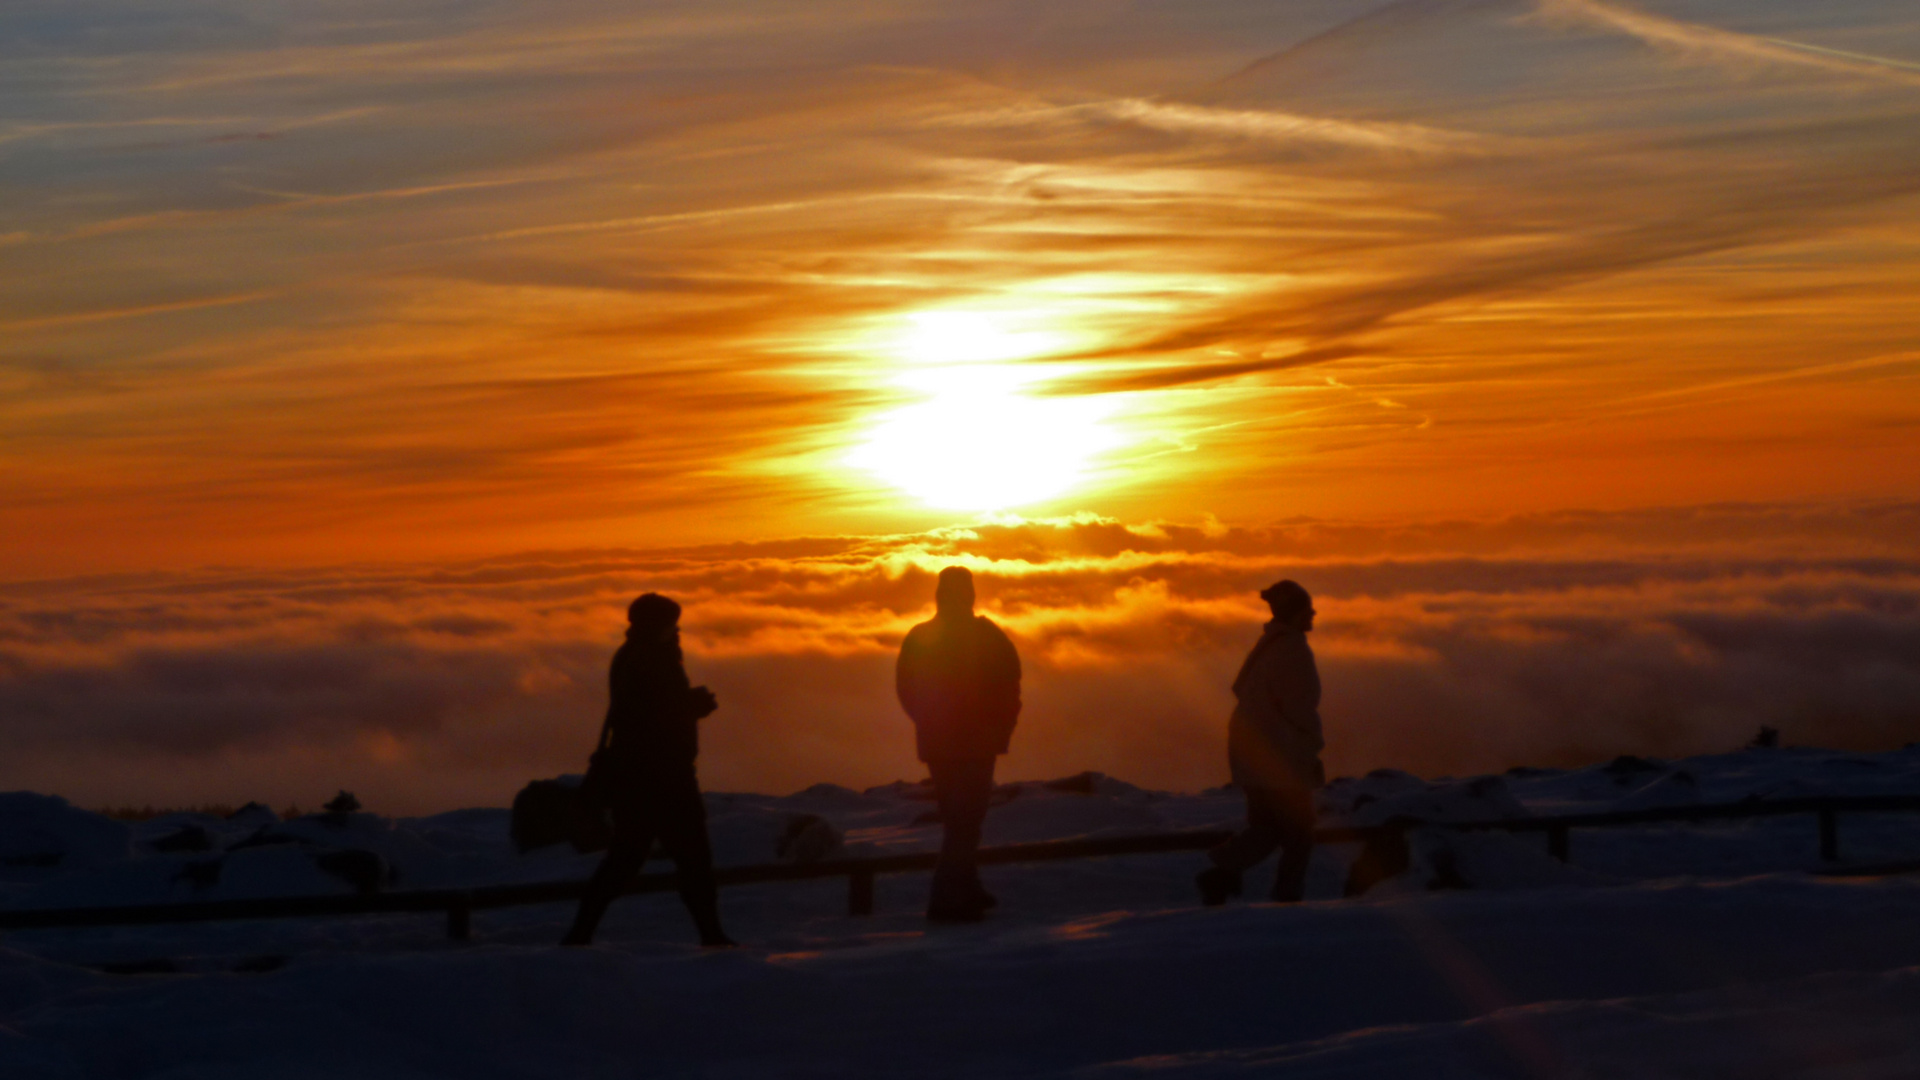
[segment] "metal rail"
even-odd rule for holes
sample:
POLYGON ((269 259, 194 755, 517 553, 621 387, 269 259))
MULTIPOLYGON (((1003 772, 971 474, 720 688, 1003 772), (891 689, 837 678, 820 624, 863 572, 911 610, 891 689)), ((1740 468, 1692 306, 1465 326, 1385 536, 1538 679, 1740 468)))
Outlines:
MULTIPOLYGON (((1843 813, 1920 811, 1920 795, 1902 796, 1816 797, 1462 822, 1431 822, 1401 817, 1377 825, 1324 827, 1315 830, 1315 843, 1359 843, 1365 846, 1348 877, 1346 895, 1356 895, 1408 866, 1407 832, 1421 827, 1469 831, 1546 832, 1550 854, 1564 861, 1570 857, 1570 830, 1804 814, 1816 815, 1822 861, 1838 861, 1838 816, 1843 813)), ((274 918, 445 912, 449 937, 461 940, 471 937, 472 912, 484 909, 579 900, 586 886, 581 880, 330 896, 306 896, 87 908, 0 910, 0 931, 274 918)), ((872 914, 877 875, 932 870, 939 860, 934 852, 825 860, 801 864, 769 864, 716 868, 716 881, 721 887, 839 877, 848 878, 848 912, 855 916, 872 914)), ((1205 850, 1229 838, 1227 830, 1191 830, 1144 835, 1038 842, 981 849, 978 862, 990 865, 1205 850)), ((621 891, 625 895, 672 891, 677 883, 673 873, 638 874, 621 891)), ((1920 861, 1871 867, 1822 869, 1825 875, 1920 870, 1920 861)))

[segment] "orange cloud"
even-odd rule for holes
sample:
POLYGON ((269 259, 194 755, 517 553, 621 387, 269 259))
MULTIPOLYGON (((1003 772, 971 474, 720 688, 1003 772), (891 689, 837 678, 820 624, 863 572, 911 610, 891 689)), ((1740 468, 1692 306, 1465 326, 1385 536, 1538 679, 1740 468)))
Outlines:
POLYGON ((1038 23, 1009 9, 764 3, 694 14, 565 2, 526 12, 395 8, 376 25, 139 12, 105 0, 47 20, 9 54, 21 105, 0 133, 9 168, 0 214, 1 577, 234 564, 475 557, 528 548, 633 547, 788 535, 925 531, 948 520, 853 460, 886 417, 931 395, 885 329, 921 315, 1018 317, 1032 348, 979 362, 1030 400, 1093 399, 1110 438, 1079 480, 1019 511, 1157 518, 1381 517, 1909 494, 1917 483, 1910 293, 1916 159, 1911 72, 1867 47, 1905 25, 1890 2, 1772 12, 1765 35, 1608 3, 1246 7, 1231 0, 1135 10, 1076 0, 1038 23))
POLYGON ((1145 785, 1192 789, 1221 782, 1230 678, 1265 615, 1254 591, 1283 574, 1308 583, 1324 616, 1314 639, 1325 680, 1330 767, 1348 773, 1389 766, 1436 774, 1578 763, 1629 752, 1674 755, 1738 746, 1762 723, 1783 728, 1789 741, 1876 748, 1920 737, 1910 706, 1920 682, 1920 555, 1911 546, 1920 507, 1892 504, 1847 508, 1763 506, 1399 524, 1308 522, 1265 528, 1134 526, 1104 519, 1009 521, 927 534, 786 541, 702 549, 552 553, 456 565, 82 579, 0 590, 0 715, 12 754, 0 784, 57 790, 86 802, 313 799, 343 785, 394 810, 505 801, 528 776, 576 769, 604 708, 604 669, 632 594, 656 588, 684 602, 689 671, 718 692, 723 708, 707 723, 702 768, 710 787, 783 791, 823 780, 862 785, 917 775, 908 728, 892 698, 891 662, 906 628, 929 613, 934 573, 953 561, 974 566, 986 610, 1009 630, 1024 657, 1027 707, 1006 771, 1034 777, 1096 768, 1145 785))

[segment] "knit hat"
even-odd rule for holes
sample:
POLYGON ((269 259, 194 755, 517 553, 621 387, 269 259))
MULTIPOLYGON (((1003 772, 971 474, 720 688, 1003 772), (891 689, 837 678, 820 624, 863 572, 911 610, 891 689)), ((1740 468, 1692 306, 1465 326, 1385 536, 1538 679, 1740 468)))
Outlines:
POLYGON ((1290 579, 1284 579, 1262 590, 1259 594, 1261 598, 1267 601, 1276 613, 1284 615, 1293 613, 1311 605, 1312 601, 1310 594, 1301 585, 1290 579))
POLYGON ((663 629, 676 624, 681 612, 681 606, 674 601, 657 593, 647 593, 634 600, 628 610, 629 623, 637 629, 663 629))

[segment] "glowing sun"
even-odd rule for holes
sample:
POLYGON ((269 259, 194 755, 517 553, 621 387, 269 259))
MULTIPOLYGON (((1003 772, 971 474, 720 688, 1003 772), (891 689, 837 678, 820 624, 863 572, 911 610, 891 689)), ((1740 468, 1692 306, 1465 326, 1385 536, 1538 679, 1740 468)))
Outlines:
POLYGON ((964 510, 997 510, 1036 503, 1068 492, 1083 480, 1092 457, 1119 442, 1105 422, 1107 407, 1100 399, 1034 394, 1035 373, 1027 366, 1011 362, 1059 347, 1060 334, 1014 328, 994 316, 965 312, 938 312, 915 315, 894 342, 897 353, 912 364, 897 380, 921 399, 882 416, 850 462, 937 508, 964 510))

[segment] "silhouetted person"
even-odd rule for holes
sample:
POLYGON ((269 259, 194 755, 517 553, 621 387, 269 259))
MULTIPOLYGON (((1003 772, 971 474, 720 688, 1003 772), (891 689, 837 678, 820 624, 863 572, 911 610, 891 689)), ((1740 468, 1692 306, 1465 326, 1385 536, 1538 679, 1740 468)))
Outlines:
POLYGON ((995 758, 1007 750, 1020 708, 1020 664, 1015 648, 995 623, 973 613, 975 594, 971 573, 961 566, 942 570, 936 592, 937 614, 912 629, 903 642, 896 669, 896 689, 903 707, 915 725, 918 757, 927 764, 933 782, 944 833, 939 863, 934 873, 927 915, 936 921, 976 921, 996 902, 980 882, 975 858, 992 789, 995 758))
POLYGON ((621 887, 639 871, 656 839, 660 840, 676 864, 680 896, 695 921, 703 946, 732 946, 720 923, 705 809, 695 770, 699 721, 717 708, 715 697, 706 687, 691 687, 683 666, 678 630, 679 604, 651 592, 631 603, 626 641, 615 653, 611 666, 606 748, 591 771, 594 790, 612 812, 613 838, 607 854, 589 884, 573 924, 561 944, 588 945, 601 918, 621 887))
POLYGON ((1243 790, 1247 807, 1247 827, 1208 854, 1214 865, 1196 878, 1205 904, 1216 905, 1241 891, 1243 872, 1279 848, 1282 855, 1271 897, 1287 903, 1301 899, 1312 847, 1315 790, 1326 780, 1319 755, 1324 745, 1318 710, 1321 687, 1313 655, 1306 639, 1316 613, 1306 589, 1286 579, 1260 592, 1274 615, 1232 684, 1237 701, 1229 726, 1229 760, 1233 782, 1243 790))

